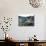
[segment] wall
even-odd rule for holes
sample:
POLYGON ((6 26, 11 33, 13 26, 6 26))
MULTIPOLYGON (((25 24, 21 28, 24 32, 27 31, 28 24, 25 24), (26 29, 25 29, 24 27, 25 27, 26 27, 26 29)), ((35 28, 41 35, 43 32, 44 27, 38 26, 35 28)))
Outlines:
POLYGON ((45 18, 45 22, 44 27, 45 25, 44 32, 44 39, 46 39, 46 35, 45 37, 46 33, 46 15, 45 18))
MULTIPOLYGON (((12 25, 10 31, 8 31, 10 34, 12 34, 13 37, 16 37, 17 40, 27 40, 29 37, 32 37, 35 34, 37 35, 37 37, 39 40, 44 40, 45 39, 44 34, 45 32, 44 33, 45 29, 44 28, 45 26, 44 25, 45 24, 45 21, 44 20, 45 20, 45 16, 44 15, 46 15, 46 8, 44 8, 45 6, 43 5, 43 7, 40 7, 40 8, 33 8, 29 4, 28 0, 0 0, 0 16, 4 17, 3 16, 6 16, 7 17, 8 16, 8 17, 13 17, 13 22, 12 22, 12 25), (18 15, 20 15, 20 14, 34 14, 35 15, 35 26, 34 27, 20 27, 18 26, 18 15), (25 1, 27 1, 25 2, 25 1)), ((0 39, 2 39, 2 36, 0 36, 0 39)), ((2 34, 0 33, 2 35, 2 34)), ((2 31, 1 31, 2 32, 2 31)))

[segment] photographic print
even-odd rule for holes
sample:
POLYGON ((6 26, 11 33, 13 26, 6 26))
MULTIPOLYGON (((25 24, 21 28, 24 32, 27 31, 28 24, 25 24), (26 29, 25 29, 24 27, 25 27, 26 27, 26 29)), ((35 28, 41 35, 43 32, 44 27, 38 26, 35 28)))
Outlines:
POLYGON ((34 26, 34 16, 18 16, 18 20, 19 26, 34 26))

